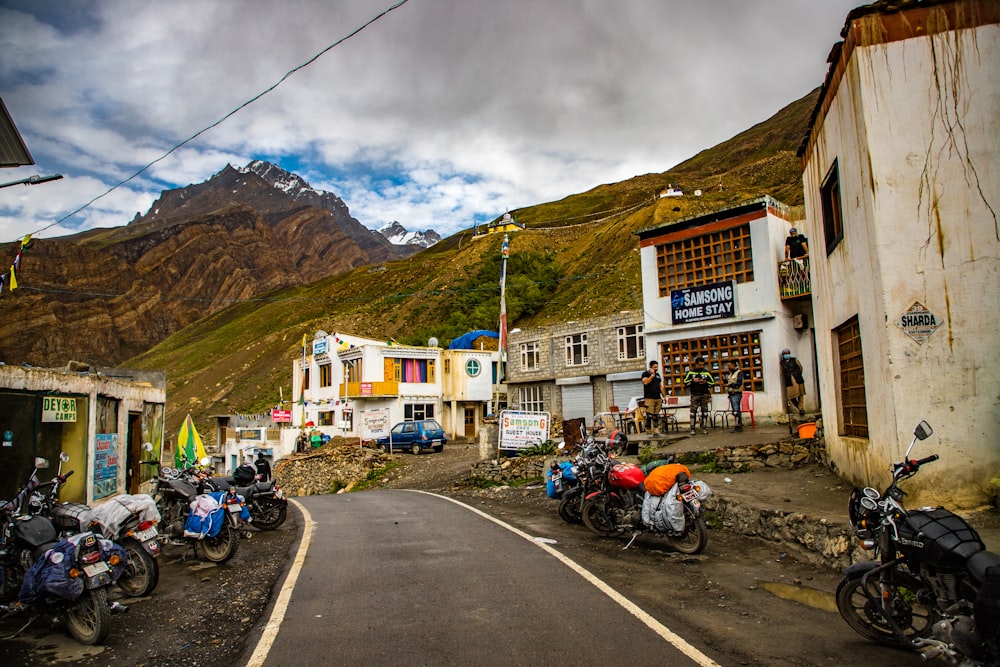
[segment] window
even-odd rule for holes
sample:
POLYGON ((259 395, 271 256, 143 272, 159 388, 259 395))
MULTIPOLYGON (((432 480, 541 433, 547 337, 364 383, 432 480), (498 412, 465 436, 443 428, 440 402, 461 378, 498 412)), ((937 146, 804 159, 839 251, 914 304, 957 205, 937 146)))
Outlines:
POLYGON ((544 411, 544 404, 542 386, 537 386, 518 387, 518 395, 520 410, 534 412, 540 412, 544 411))
POLYGON ((856 316, 834 331, 838 349, 840 393, 841 409, 841 435, 868 438, 868 427, 861 339, 858 320, 856 316))
POLYGON ((839 179, 839 170, 838 161, 835 160, 821 187, 820 193, 821 198, 825 245, 827 254, 830 254, 842 239, 844 234, 839 179))
POLYGON ((481 370, 481 365, 479 361, 475 359, 470 359, 466 361, 465 369, 466 367, 466 373, 471 377, 476 377, 480 374, 481 370))
POLYGON ((332 364, 323 364, 319 366, 319 377, 320 375, 319 383, 320 387, 330 387, 332 384, 332 364))
POLYGON ((342 414, 342 420, 345 422, 346 430, 353 431, 354 426, 353 423, 354 422, 353 415, 353 410, 344 410, 342 414))
POLYGON ((443 362, 443 372, 445 376, 449 375, 451 371, 450 366, 450 359, 444 359, 443 362))
POLYGON ((332 411, 322 411, 318 413, 318 425, 323 426, 329 426, 333 425, 335 413, 332 411))
POLYGON ((538 342, 530 342, 526 343, 522 343, 520 347, 521 361, 521 366, 522 370, 538 370, 540 366, 540 350, 538 342))
POLYGON ((669 298, 671 290, 724 281, 732 279, 738 283, 752 282, 754 278, 750 230, 749 224, 743 224, 734 227, 657 246, 656 251, 659 296, 669 298))
POLYGON ((427 404, 419 404, 416 403, 404 405, 404 421, 417 421, 425 419, 430 419, 434 418, 434 410, 435 406, 433 403, 427 404))
POLYGON ((630 325, 626 326, 618 327, 617 333, 618 341, 618 360, 641 359, 645 359, 645 350, 643 330, 643 325, 630 325))
POLYGON ((565 337, 566 355, 566 366, 573 366, 584 365, 588 363, 588 354, 587 333, 571 335, 565 337))
POLYGON ((345 381, 351 383, 356 383, 361 381, 361 369, 362 367, 360 359, 355 359, 344 362, 344 367, 345 381))
POLYGON ((306 390, 311 389, 311 378, 310 367, 306 364, 303 368, 303 391, 306 390))
POLYGON ((669 342, 661 345, 662 369, 661 374, 671 394, 677 396, 686 394, 683 379, 689 369, 693 367, 694 358, 700 356, 706 359, 706 369, 716 378, 715 393, 725 393, 723 378, 726 362, 736 360, 745 374, 744 389, 750 391, 764 391, 761 334, 760 330, 754 331, 669 342))
POLYGON ((393 367, 393 377, 397 382, 418 383, 432 383, 436 381, 435 362, 433 359, 402 359, 396 358, 391 360, 393 367))

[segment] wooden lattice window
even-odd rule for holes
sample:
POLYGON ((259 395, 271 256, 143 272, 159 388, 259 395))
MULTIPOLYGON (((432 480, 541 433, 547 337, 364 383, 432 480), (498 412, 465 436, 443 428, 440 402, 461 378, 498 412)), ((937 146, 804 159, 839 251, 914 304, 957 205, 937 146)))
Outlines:
POLYGON ((656 246, 657 268, 659 293, 660 297, 669 297, 671 290, 724 281, 732 279, 738 283, 749 282, 754 280, 750 230, 749 223, 656 246))
POLYGON ((705 367, 715 378, 716 384, 712 391, 721 394, 726 393, 724 379, 726 361, 737 361, 744 374, 744 389, 748 391, 764 392, 761 334, 760 330, 676 341, 661 344, 661 359, 662 375, 671 394, 677 396, 686 394, 683 379, 688 370, 693 368, 695 358, 702 356, 706 361, 705 367))
POLYGON ((865 438, 869 435, 861 338, 858 318, 854 317, 835 331, 838 348, 841 412, 841 435, 865 438))

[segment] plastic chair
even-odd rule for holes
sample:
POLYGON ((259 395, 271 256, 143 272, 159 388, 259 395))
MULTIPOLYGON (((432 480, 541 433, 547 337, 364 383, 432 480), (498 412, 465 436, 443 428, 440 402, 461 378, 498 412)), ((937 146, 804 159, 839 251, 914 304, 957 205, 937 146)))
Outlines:
POLYGON ((751 421, 751 428, 755 428, 754 411, 754 394, 750 391, 745 391, 742 393, 741 404, 741 413, 745 414, 749 412, 751 421))

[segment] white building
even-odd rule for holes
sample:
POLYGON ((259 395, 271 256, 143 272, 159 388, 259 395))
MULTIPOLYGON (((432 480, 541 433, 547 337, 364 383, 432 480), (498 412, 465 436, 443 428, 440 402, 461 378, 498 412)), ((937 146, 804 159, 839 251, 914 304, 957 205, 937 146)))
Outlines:
POLYGON ((684 395, 683 378, 697 356, 705 356, 707 369, 717 377, 713 407, 723 409, 729 404, 720 380, 726 362, 737 358, 747 378, 745 389, 755 393, 755 417, 783 415, 786 403, 779 366, 781 349, 786 347, 802 362, 807 390, 805 409, 817 410, 816 374, 810 320, 808 262, 784 262, 784 242, 791 224, 787 207, 767 196, 729 208, 639 231, 643 297, 645 342, 648 358, 660 361, 661 373, 675 395, 684 395), (803 277, 795 284, 789 283, 789 270, 803 277))
POLYGON ((915 424, 924 417, 937 430, 931 440, 916 447, 915 459, 935 453, 942 457, 906 484, 910 505, 929 501, 962 507, 978 506, 997 496, 1000 473, 1000 347, 997 343, 1000 326, 1000 111, 1000 4, 972 1, 901 4, 899 10, 877 6, 861 7, 849 14, 842 43, 836 44, 808 137, 801 150, 813 275, 815 322, 827 449, 842 474, 858 484, 886 485, 891 463, 901 459, 915 424))
POLYGON ((498 352, 485 350, 446 350, 439 347, 410 346, 345 334, 318 332, 313 340, 304 345, 302 357, 292 362, 293 398, 292 425, 299 427, 311 422, 321 431, 333 436, 363 437, 362 416, 365 411, 388 410, 390 425, 401 421, 433 418, 440 422, 450 437, 476 437, 487 408, 492 398, 498 352))

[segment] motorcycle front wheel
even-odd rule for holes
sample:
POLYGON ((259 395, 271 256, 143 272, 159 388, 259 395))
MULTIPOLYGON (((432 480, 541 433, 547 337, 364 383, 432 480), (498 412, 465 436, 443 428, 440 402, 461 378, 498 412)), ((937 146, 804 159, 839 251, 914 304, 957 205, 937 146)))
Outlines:
POLYGON ((929 635, 933 624, 931 609, 918 601, 918 587, 898 583, 894 588, 890 607, 893 619, 903 630, 905 637, 899 637, 885 618, 880 602, 881 594, 878 577, 870 577, 867 582, 867 596, 860 575, 845 577, 836 589, 836 599, 839 612, 849 626, 866 639, 887 646, 909 648, 911 640, 929 635))
POLYGON ((561 499, 558 511, 561 518, 568 523, 581 523, 582 519, 581 504, 583 500, 583 491, 582 487, 578 486, 567 490, 563 495, 561 499))
POLYGON ((253 501, 249 509, 252 521, 252 525, 262 530, 273 530, 277 528, 285 521, 287 514, 287 502, 272 498, 266 498, 266 499, 253 501))
POLYGON ((211 562, 220 563, 228 561, 236 554, 239 544, 239 535, 236 529, 226 522, 215 537, 205 537, 200 542, 201 551, 205 559, 211 562))
POLYGON ((674 549, 682 553, 691 555, 701 553, 707 545, 708 539, 707 527, 702 516, 694 514, 692 510, 685 505, 684 510, 685 527, 682 534, 675 536, 668 536, 668 541, 674 549))
POLYGON ((618 534, 617 526, 615 518, 623 507, 623 502, 617 496, 605 495, 599 495, 584 502, 582 509, 582 519, 585 526, 592 532, 601 537, 610 537, 618 534))
POLYGON ((128 561, 126 565, 126 569, 117 582, 119 587, 126 596, 133 597, 139 597, 147 595, 155 588, 158 582, 159 570, 157 561, 135 540, 130 538, 122 541, 121 545, 128 554, 128 561))
POLYGON ((93 645, 102 643, 110 632, 111 616, 106 587, 88 589, 69 607, 67 615, 67 626, 70 633, 80 644, 93 645))

